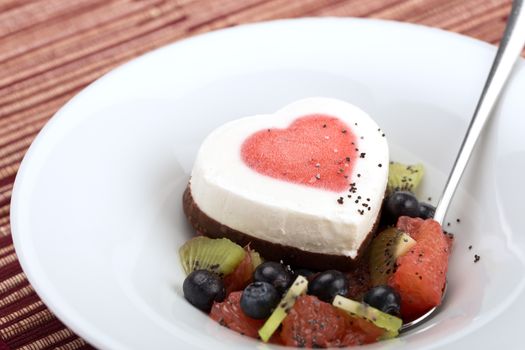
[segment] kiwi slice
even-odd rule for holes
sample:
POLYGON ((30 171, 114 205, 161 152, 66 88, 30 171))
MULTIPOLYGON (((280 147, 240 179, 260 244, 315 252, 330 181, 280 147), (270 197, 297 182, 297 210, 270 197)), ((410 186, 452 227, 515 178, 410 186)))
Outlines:
POLYGON ((253 268, 254 272, 258 266, 264 262, 262 258, 259 253, 253 250, 249 250, 253 268))
POLYGON ((266 321, 263 326, 258 332, 260 337, 264 342, 268 342, 268 341, 281 324, 292 308, 297 298, 302 295, 306 294, 308 287, 308 282, 306 278, 299 275, 295 280, 283 298, 282 298, 277 307, 266 321))
POLYGON ((416 241, 407 234, 396 228, 392 227, 381 232, 375 237, 371 243, 369 260, 370 264, 370 275, 373 286, 387 284, 388 278, 394 272, 396 259, 406 253, 416 242, 416 241))
POLYGON ((381 328, 385 329, 385 333, 382 337, 382 339, 389 339, 397 336, 402 325, 402 320, 399 318, 381 311, 365 303, 358 302, 339 295, 337 295, 334 299, 332 304, 336 307, 347 312, 352 316, 356 317, 360 317, 369 321, 381 328))
POLYGON ((396 162, 391 162, 389 165, 389 171, 387 187, 387 192, 390 193, 399 190, 404 190, 412 192, 415 192, 423 177, 424 173, 424 168, 422 164, 408 165, 396 162))
POLYGON ((245 257, 246 251, 240 246, 225 238, 213 239, 203 236, 199 236, 187 241, 179 250, 181 262, 187 275, 198 269, 204 269, 216 273, 220 276, 227 275, 232 272, 245 257))

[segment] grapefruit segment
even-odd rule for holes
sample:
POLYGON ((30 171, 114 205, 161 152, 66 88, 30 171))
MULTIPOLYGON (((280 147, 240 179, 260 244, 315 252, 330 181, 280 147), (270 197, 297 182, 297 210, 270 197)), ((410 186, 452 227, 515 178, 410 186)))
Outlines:
POLYGON ((281 324, 288 314, 298 298, 302 295, 306 294, 308 286, 308 282, 306 278, 300 275, 299 275, 288 290, 276 308, 260 329, 258 333, 261 339, 265 342, 267 342, 281 324))
POLYGON ((443 232, 439 223, 431 219, 424 220, 416 218, 400 217, 397 227, 406 232, 417 242, 407 253, 397 259, 396 264, 396 271, 389 279, 388 284, 397 290, 401 296, 401 314, 405 322, 416 319, 432 308, 440 304, 445 283, 448 264, 448 259, 450 252, 449 241, 443 232))
POLYGON ((284 321, 281 333, 281 338, 284 344, 288 346, 312 348, 326 348, 350 346, 371 343, 376 341, 384 334, 384 330, 377 327, 365 320, 352 317, 345 312, 336 308, 331 305, 320 300, 314 296, 306 295, 298 298, 290 312, 284 321))
POLYGON ((210 313, 210 317, 222 325, 243 335, 255 338, 258 338, 258 330, 263 324, 265 320, 256 320, 249 317, 244 314, 240 306, 240 299, 243 292, 231 292, 225 301, 218 303, 217 302, 213 305, 210 313))

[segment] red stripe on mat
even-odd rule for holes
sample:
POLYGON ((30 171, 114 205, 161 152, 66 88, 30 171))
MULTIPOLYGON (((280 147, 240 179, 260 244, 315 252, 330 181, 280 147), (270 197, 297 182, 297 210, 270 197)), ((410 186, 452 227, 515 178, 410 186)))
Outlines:
MULTIPOLYGON (((16 260, 0 266, 0 303, 14 299, 5 305, 0 304, 0 349, 15 349, 27 347, 29 349, 54 348, 78 341, 78 337, 68 330, 62 334, 67 327, 50 313, 29 284, 18 261, 16 260), (45 337, 57 335, 50 340, 45 337), (23 330, 23 332, 17 332, 17 328, 23 330)), ((12 246, 12 235, 0 236, 0 249, 12 246)), ((9 248, 8 251, 0 255, 0 259, 8 258, 15 253, 9 248)), ((73 348, 91 349, 92 347, 82 342, 73 348)))

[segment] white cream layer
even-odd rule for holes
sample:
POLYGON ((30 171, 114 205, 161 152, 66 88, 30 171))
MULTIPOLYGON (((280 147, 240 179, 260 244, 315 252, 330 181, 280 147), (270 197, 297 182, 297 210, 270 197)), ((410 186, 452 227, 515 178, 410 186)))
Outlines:
POLYGON ((205 214, 228 227, 269 242, 295 247, 305 251, 346 256, 355 258, 360 247, 373 227, 379 212, 386 187, 388 175, 389 152, 386 139, 375 122, 363 111, 355 106, 340 100, 316 97, 297 101, 270 115, 257 115, 232 121, 214 130, 202 143, 191 174, 190 187, 194 201, 205 214), (353 131, 357 138, 358 148, 367 154, 364 158, 357 158, 350 183, 355 182, 358 190, 350 200, 348 189, 338 193, 279 180, 260 174, 245 165, 241 158, 241 147, 244 141, 255 132, 269 128, 287 128, 296 118, 318 113, 334 116, 345 122, 353 131), (345 199, 342 205, 335 200, 340 196, 345 199), (362 197, 358 204, 354 203, 358 195, 362 197), (361 204, 368 203, 370 211, 361 204), (363 216, 357 212, 365 208, 363 216))

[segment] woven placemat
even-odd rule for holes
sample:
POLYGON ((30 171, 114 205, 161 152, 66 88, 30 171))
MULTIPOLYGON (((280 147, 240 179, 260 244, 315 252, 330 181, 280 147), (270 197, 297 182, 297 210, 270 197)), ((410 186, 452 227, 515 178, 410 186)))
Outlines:
POLYGON ((501 36, 510 7, 511 0, 215 0, 74 0, 0 0, 0 349, 75 349, 91 347, 56 319, 33 291, 19 265, 12 244, 9 216, 12 187, 20 162, 33 139, 49 118, 68 100, 86 85, 118 65, 150 50, 183 38, 215 29, 264 20, 309 16, 350 16, 380 18, 419 23, 462 33, 492 43, 497 43, 501 36))

